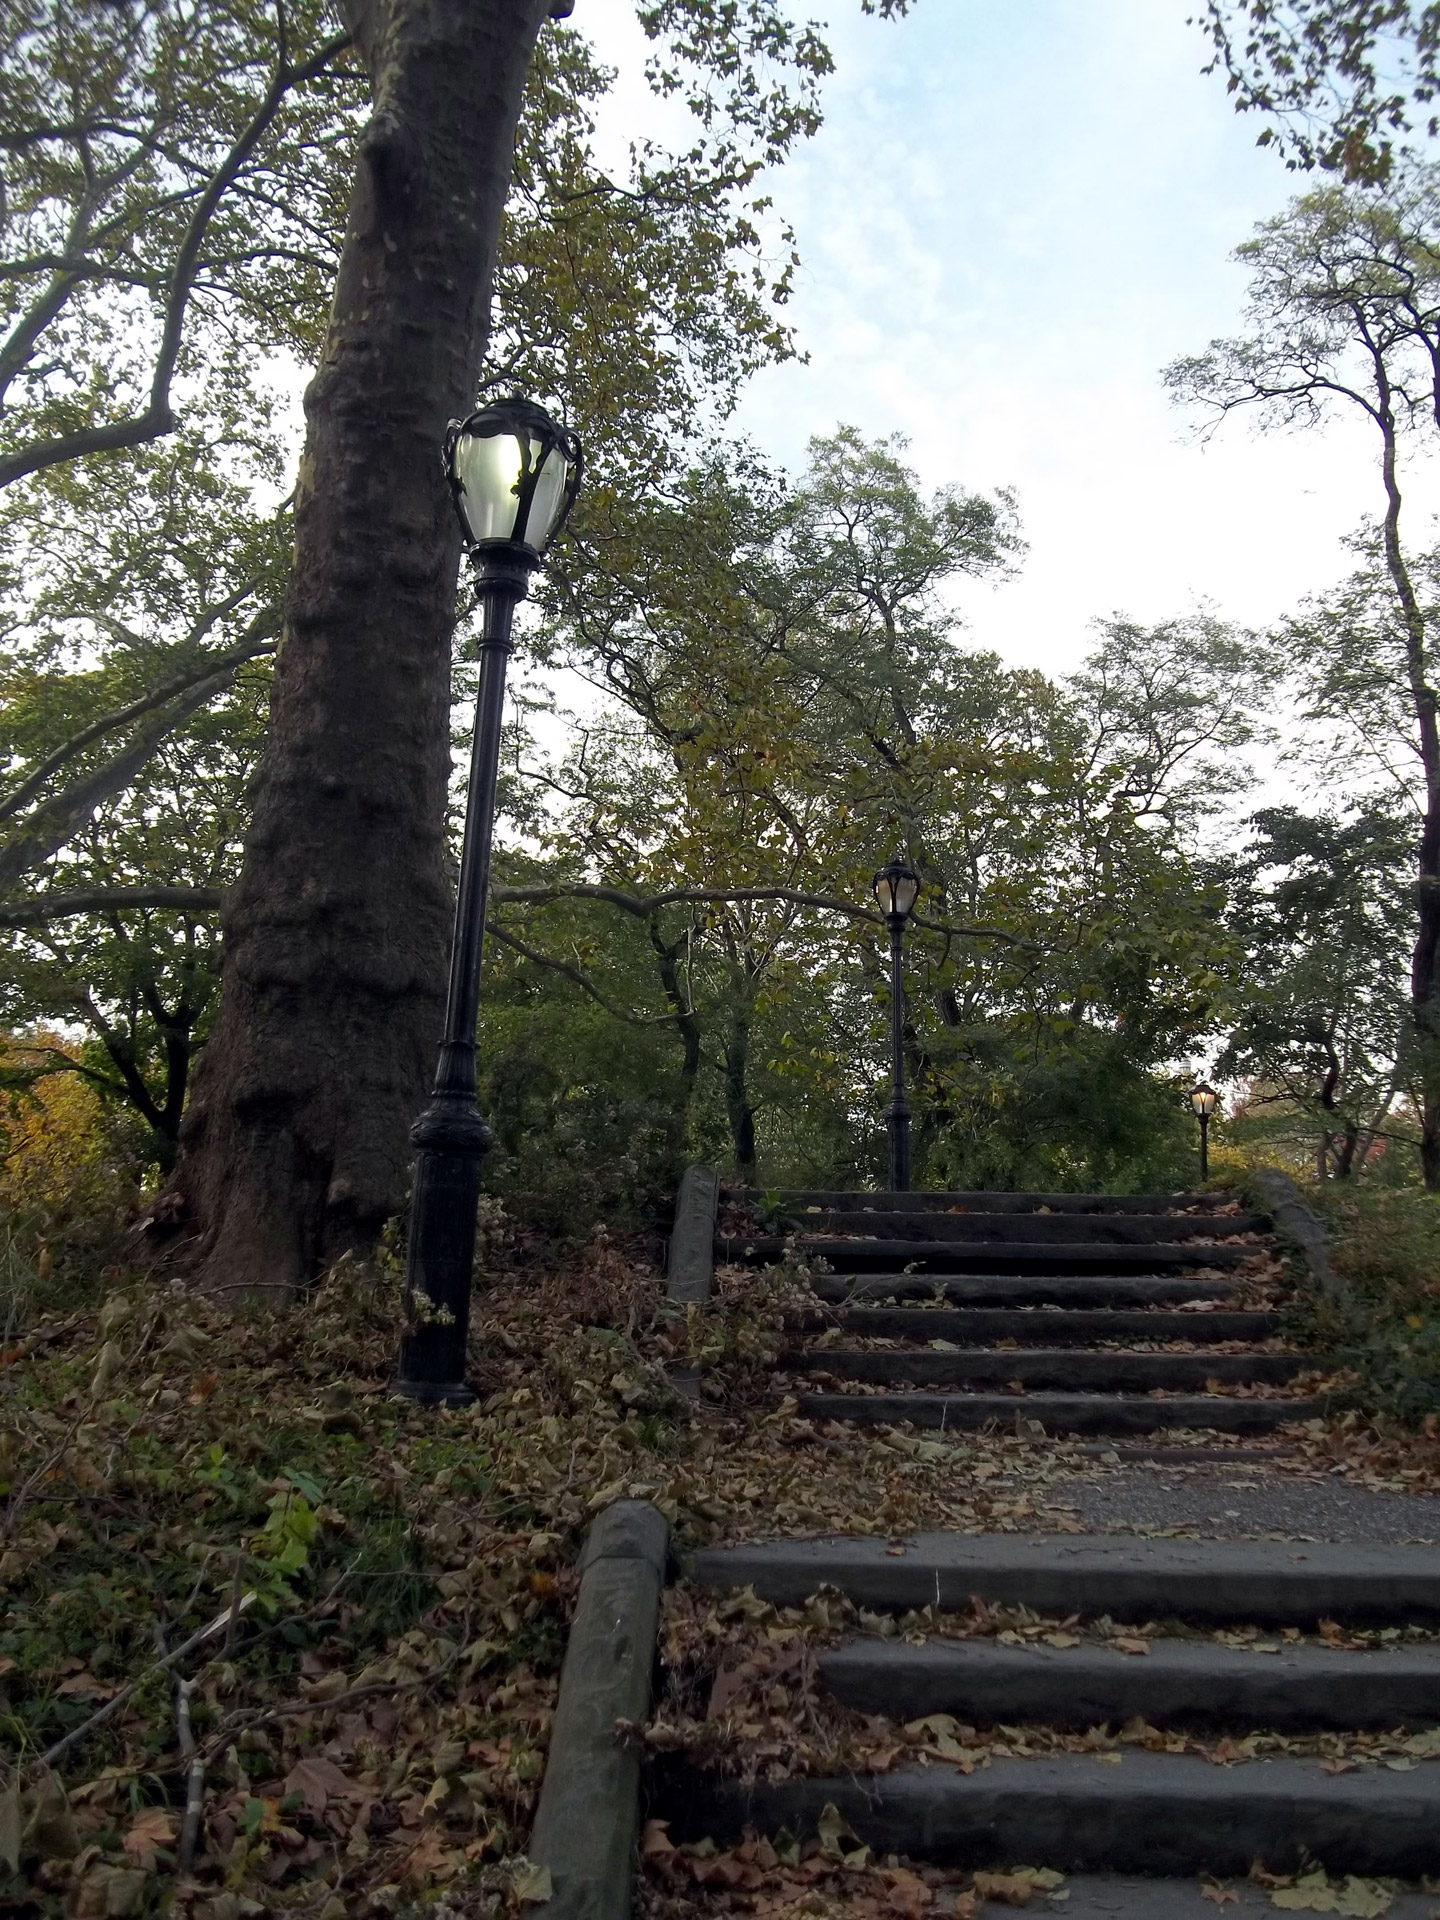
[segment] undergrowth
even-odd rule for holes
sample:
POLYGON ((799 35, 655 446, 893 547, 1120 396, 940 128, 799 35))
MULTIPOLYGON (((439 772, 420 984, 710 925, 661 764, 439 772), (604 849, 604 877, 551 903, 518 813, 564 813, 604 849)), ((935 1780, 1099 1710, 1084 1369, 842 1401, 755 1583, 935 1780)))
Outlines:
POLYGON ((1324 1299, 1308 1291, 1303 1294, 1302 1329, 1309 1343, 1355 1376, 1354 1402, 1364 1410, 1415 1423, 1440 1414, 1440 1197, 1418 1190, 1330 1184, 1312 1186, 1307 1196, 1325 1218, 1332 1237, 1331 1262, 1340 1284, 1336 1299, 1324 1299))

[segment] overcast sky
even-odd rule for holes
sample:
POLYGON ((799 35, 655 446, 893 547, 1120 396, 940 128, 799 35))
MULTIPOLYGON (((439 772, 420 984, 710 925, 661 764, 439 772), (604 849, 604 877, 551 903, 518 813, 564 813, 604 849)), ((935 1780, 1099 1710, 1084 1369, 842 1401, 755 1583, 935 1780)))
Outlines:
MULTIPOLYGON (((1015 487, 1031 549, 1017 582, 962 592, 972 638, 1012 661, 1066 672, 1087 649, 1089 621, 1118 609, 1148 622, 1210 602, 1221 615, 1259 627, 1349 569, 1340 541, 1373 508, 1376 486, 1372 442, 1357 424, 1319 434, 1262 436, 1236 421, 1202 447, 1161 390, 1160 368, 1238 326, 1246 278, 1230 251, 1305 184, 1254 142, 1257 125, 1234 114, 1220 79, 1201 75, 1207 43, 1186 21, 1195 0, 917 0, 911 19, 891 24, 861 17, 859 0, 829 0, 829 36, 839 69, 826 88, 826 127, 774 180, 778 207, 795 225, 804 264, 791 312, 810 362, 765 371, 748 389, 737 424, 769 454, 798 470, 809 438, 846 421, 873 435, 904 432, 923 482, 1015 487)), ((609 129, 665 126, 640 81, 645 51, 630 0, 580 0, 573 21, 622 72, 609 129)), ((1414 476, 1415 498, 1440 492, 1424 474, 1414 476)))

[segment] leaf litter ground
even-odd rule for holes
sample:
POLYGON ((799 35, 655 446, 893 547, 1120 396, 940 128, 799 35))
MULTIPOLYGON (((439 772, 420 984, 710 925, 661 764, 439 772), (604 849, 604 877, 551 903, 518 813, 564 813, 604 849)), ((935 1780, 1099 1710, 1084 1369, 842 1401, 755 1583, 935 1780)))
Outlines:
MULTIPOLYGON (((383 1913, 492 1914, 536 1905, 544 1880, 525 1859, 584 1528, 614 1498, 652 1498, 685 1544, 789 1534, 1075 1527, 1044 1490, 1098 1465, 1076 1447, 1015 1430, 941 1441, 904 1430, 814 1426, 771 1392, 770 1373, 804 1295, 804 1269, 725 1276, 714 1308, 675 1313, 638 1251, 597 1235, 582 1251, 560 1254, 488 1210, 471 1358, 484 1397, 469 1411, 426 1412, 388 1394, 401 1308, 396 1260, 342 1267, 305 1303, 260 1317, 169 1283, 112 1270, 102 1306, 64 1314, 18 1309, 0 1359, 0 1726, 0 1913, 94 1919, 165 1912, 216 1920, 283 1911, 329 1920, 383 1913), (702 1397, 688 1403, 667 1377, 675 1364, 699 1372, 702 1397)), ((811 1770, 843 1751, 872 1766, 888 1752, 948 1765, 1054 1750, 1048 1733, 871 1725, 819 1701, 805 1663, 853 1622, 824 1594, 791 1619, 744 1597, 722 1612, 680 1589, 667 1602, 667 1695, 656 1721, 719 1766, 811 1770)), ((646 1911, 904 1912, 977 1899, 975 1879, 860 1859, 843 1835, 755 1840, 750 1854, 674 1848, 656 1831, 647 1836, 646 1911)), ((1295 1435, 1296 1457, 1369 1483, 1435 1484, 1440 1445, 1352 1425, 1295 1435)), ((1107 1628, 995 1617, 900 1622, 898 1631, 1105 1632, 1107 1628)), ((1036 1870, 1009 1869, 984 1898, 1055 1901, 1062 1891, 1036 1870)), ((1381 1745, 1329 1755, 1338 1762, 1415 1764, 1426 1756, 1381 1745)), ((1094 1737, 1102 1755, 1149 1736, 1125 1729, 1094 1737)))

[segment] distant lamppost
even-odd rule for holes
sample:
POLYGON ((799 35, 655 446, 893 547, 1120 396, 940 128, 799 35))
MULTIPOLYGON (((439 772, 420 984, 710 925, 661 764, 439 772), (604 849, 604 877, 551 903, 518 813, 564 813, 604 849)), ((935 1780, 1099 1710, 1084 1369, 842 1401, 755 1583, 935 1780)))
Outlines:
POLYGON ((1188 1097, 1192 1109, 1199 1121, 1200 1133, 1199 1165, 1201 1182, 1208 1178, 1208 1125, 1218 1099, 1216 1090, 1205 1082, 1201 1082, 1192 1089, 1188 1097))
POLYGON ((516 605, 527 595, 530 576, 563 525, 579 490, 582 466, 579 442, 534 403, 511 398, 487 406, 447 429, 443 459, 474 572, 482 617, 480 673, 445 1022, 432 1098, 410 1132, 416 1156, 406 1284, 406 1327, 395 1390, 425 1404, 465 1405, 476 1397, 464 1378, 481 1161, 493 1138, 476 1105, 475 1035, 507 661, 516 605))
POLYGON ((892 1096, 888 1116, 889 1142, 889 1186, 892 1191, 910 1190, 910 1113, 904 1087, 904 1007, 902 945, 905 926, 920 891, 920 877, 897 856, 874 876, 873 891, 885 916, 891 939, 891 1002, 892 1096))

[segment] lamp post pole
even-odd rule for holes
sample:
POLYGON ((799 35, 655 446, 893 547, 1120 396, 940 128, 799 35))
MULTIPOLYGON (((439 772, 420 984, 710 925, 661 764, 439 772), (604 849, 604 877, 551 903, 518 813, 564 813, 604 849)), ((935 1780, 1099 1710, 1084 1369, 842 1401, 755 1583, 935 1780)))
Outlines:
POLYGON ((905 1090, 904 1031, 904 996, 902 950, 905 916, 892 912, 888 917, 891 946, 891 1010, 892 1094, 888 1115, 889 1141, 889 1182, 891 1191, 909 1191, 911 1182, 910 1139, 911 1114, 905 1090))
POLYGON ((889 1190, 908 1191, 910 1187, 910 1110, 905 1092, 903 959, 902 949, 905 924, 919 894, 920 877, 897 856, 875 875, 872 889, 885 917, 891 941, 891 1018, 892 1092, 888 1115, 889 1147, 889 1190))
POLYGON ((1200 1180, 1203 1184, 1208 1178, 1208 1126, 1219 1096, 1208 1083, 1202 1082, 1194 1087, 1189 1096, 1190 1105, 1198 1120, 1200 1132, 1199 1159, 1200 1180))
POLYGON ((494 1137, 477 1108, 476 1027, 506 677, 515 608, 525 596, 538 555, 514 544, 477 555, 482 612, 481 663, 444 1029, 431 1099, 409 1136, 416 1153, 407 1264, 406 1319, 397 1391, 422 1402, 464 1406, 476 1397, 464 1378, 481 1162, 494 1137))
POLYGON ((580 485, 579 445, 536 406, 519 400, 496 403, 452 427, 445 443, 447 469, 476 575, 482 618, 479 680, 444 1029, 431 1099, 410 1132, 416 1156, 407 1259, 405 1329, 394 1390, 425 1405, 465 1406, 477 1397, 464 1378, 481 1162, 494 1138, 477 1105, 476 1026, 507 668, 515 613, 546 547, 561 527, 580 485))

